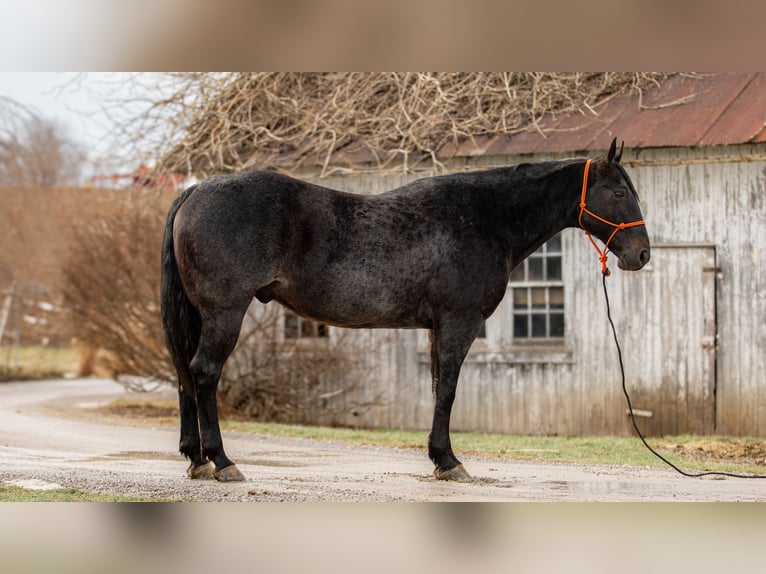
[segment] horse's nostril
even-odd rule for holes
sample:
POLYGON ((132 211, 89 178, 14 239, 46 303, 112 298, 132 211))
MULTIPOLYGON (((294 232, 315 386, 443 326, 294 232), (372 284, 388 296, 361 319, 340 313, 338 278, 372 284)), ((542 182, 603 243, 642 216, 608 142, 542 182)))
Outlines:
POLYGON ((647 264, 650 258, 650 253, 648 249, 643 249, 639 254, 639 260, 642 265, 642 266, 647 264))

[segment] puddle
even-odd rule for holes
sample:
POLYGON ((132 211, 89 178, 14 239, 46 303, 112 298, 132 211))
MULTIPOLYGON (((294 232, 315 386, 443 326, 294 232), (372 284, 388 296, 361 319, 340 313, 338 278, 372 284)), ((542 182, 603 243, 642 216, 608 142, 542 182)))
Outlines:
MULTIPOLYGON (((184 459, 180 453, 174 453, 153 451, 130 450, 132 451, 124 451, 97 456, 86 459, 89 462, 124 460, 162 460, 183 461, 184 459)), ((310 466, 303 463, 291 461, 284 461, 268 459, 258 459, 236 458, 235 463, 243 465, 247 465, 269 467, 292 467, 296 468, 310 466)))
POLYGON ((301 467, 307 467, 311 465, 298 462, 290 461, 284 461, 264 459, 244 459, 238 458, 234 461, 238 464, 271 467, 292 467, 296 468, 301 467))
POLYGON ((414 478, 421 482, 429 482, 438 484, 453 485, 466 484, 470 485, 489 486, 497 488, 511 488, 515 486, 514 482, 505 481, 487 477, 478 477, 474 476, 470 480, 453 482, 449 481, 441 481, 437 480, 431 475, 420 475, 408 473, 406 475, 414 478))
POLYGON ((168 460, 178 460, 183 458, 181 454, 153 451, 124 451, 120 452, 97 456, 86 459, 89 462, 94 462, 111 460, 128 459, 168 460))
POLYGON ((62 485, 37 479, 27 479, 25 480, 18 480, 8 481, 7 484, 29 490, 43 491, 54 490, 59 490, 64 488, 62 485))
POLYGON ((620 481, 549 481, 545 483, 552 489, 556 491, 577 495, 601 495, 621 493, 624 494, 630 492, 635 489, 635 484, 619 482, 620 481))
POLYGON ((98 409, 110 403, 107 401, 84 401, 73 404, 75 408, 84 409, 98 409))

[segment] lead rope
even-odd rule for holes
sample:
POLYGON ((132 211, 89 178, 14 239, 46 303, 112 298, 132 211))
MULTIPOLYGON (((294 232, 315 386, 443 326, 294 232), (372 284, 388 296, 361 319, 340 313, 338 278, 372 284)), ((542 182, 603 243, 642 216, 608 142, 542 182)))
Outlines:
POLYGON ((635 418, 630 398, 626 386, 624 367, 621 348, 617 335, 615 326, 612 318, 610 305, 606 283, 607 273, 602 273, 602 278, 603 290, 606 304, 607 316, 612 332, 618 355, 622 390, 627 402, 629 414, 633 428, 645 447, 654 455, 679 473, 685 476, 694 478, 713 475, 718 476, 724 476, 738 478, 752 478, 765 479, 766 475, 748 474, 743 474, 731 472, 717 471, 692 472, 683 470, 668 460, 651 447, 647 442, 643 434, 638 427, 635 418))

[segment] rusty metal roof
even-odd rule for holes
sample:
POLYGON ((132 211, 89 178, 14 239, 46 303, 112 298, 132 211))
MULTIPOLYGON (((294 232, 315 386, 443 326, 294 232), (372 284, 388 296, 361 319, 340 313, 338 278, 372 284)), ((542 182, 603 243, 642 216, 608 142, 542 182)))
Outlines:
POLYGON ((766 72, 753 73, 721 73, 698 75, 676 75, 663 82, 661 86, 641 94, 633 93, 616 96, 595 108, 594 113, 547 117, 538 123, 538 128, 510 136, 479 137, 456 146, 444 146, 438 155, 443 158, 483 155, 510 155, 534 153, 574 152, 606 148, 613 137, 624 140, 627 147, 638 148, 688 146, 708 146, 766 142, 766 72))

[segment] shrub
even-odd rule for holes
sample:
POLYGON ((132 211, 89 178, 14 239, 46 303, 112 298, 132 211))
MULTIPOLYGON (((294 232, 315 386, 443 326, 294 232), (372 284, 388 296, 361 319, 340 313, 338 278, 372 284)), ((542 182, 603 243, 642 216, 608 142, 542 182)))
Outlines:
POLYGON ((64 304, 70 316, 72 333, 81 345, 107 350, 107 366, 113 377, 124 374, 141 375, 167 380, 171 379, 172 366, 165 346, 159 310, 159 286, 160 278, 159 257, 164 218, 159 206, 146 195, 138 195, 104 218, 81 223, 74 229, 71 247, 62 267, 61 290, 64 304))
POLYGON ((275 302, 264 307, 260 304, 252 305, 245 319, 237 347, 227 363, 219 387, 221 395, 234 410, 258 420, 288 423, 334 425, 356 425, 367 410, 380 404, 382 399, 372 383, 376 354, 386 334, 335 329, 329 336, 286 339, 281 337, 284 313, 275 302))

